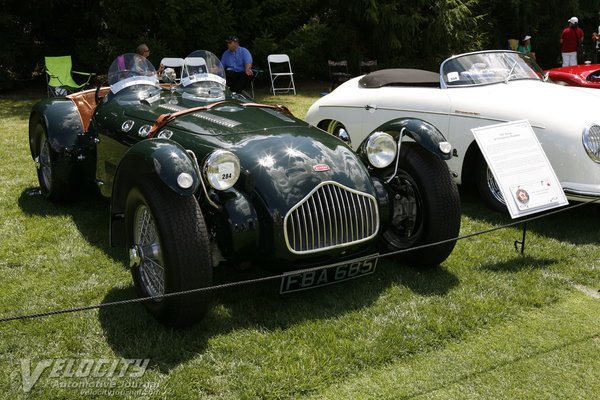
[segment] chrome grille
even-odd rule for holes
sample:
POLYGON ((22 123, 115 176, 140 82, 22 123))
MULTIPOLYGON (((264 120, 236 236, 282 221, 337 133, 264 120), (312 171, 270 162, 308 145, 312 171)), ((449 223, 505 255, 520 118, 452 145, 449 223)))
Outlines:
POLYGON ((350 189, 335 182, 323 182, 287 213, 284 220, 284 230, 286 243, 291 252, 300 254, 316 252, 357 243, 368 240, 377 234, 379 227, 379 220, 377 204, 373 196, 350 189))

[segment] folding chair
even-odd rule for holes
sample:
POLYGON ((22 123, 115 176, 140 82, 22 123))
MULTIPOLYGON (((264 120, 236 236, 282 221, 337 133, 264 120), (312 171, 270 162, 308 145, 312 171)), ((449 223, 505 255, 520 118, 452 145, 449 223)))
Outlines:
MULTIPOLYGON (((166 68, 174 68, 172 69, 178 68, 182 68, 184 65, 184 59, 180 58, 174 58, 169 57, 161 59, 160 63, 166 68)), ((176 84, 180 83, 181 77, 181 69, 177 75, 177 70, 173 70, 175 71, 175 76, 174 80, 171 76, 165 76, 165 78, 169 80, 170 83, 176 84)))
POLYGON ((286 91, 286 93, 293 89, 294 96, 296 93, 295 86, 293 78, 293 74, 290 61, 289 56, 285 54, 272 54, 267 57, 271 82, 271 89, 274 96, 277 91, 286 91), (276 79, 283 76, 288 78, 289 76, 290 82, 287 88, 280 87, 276 89, 275 85, 276 79))
POLYGON ((507 43, 508 45, 508 49, 511 50, 517 50, 519 45, 519 40, 517 39, 508 39, 507 43))
POLYGON ((254 83, 258 75, 262 72, 265 72, 262 70, 260 70, 252 68, 253 76, 251 82, 250 81, 251 85, 252 98, 254 98, 255 94, 254 87, 254 83))
POLYGON ((47 87, 48 97, 55 96, 66 95, 81 90, 88 85, 92 76, 96 75, 95 73, 91 73, 72 71, 72 63, 71 56, 45 57, 45 69, 47 81, 47 87), (87 75, 88 77, 87 81, 81 84, 78 84, 73 80, 72 73, 82 75, 87 75))
POLYGON ((348 64, 346 60, 336 61, 328 60, 328 67, 329 75, 331 82, 331 87, 330 91, 333 91, 337 83, 338 84, 347 81, 352 76, 348 72, 348 64))
POLYGON ((359 64, 359 71, 360 75, 366 74, 374 71, 377 70, 377 60, 369 60, 367 61, 360 61, 359 64))

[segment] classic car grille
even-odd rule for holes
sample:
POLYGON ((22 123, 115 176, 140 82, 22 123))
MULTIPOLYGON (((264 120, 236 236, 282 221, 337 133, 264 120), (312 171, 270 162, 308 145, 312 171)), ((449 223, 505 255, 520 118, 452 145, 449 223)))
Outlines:
POLYGON ((348 245, 368 240, 377 234, 379 227, 379 220, 377 204, 373 196, 350 189, 334 182, 323 182, 286 214, 284 221, 285 238, 289 249, 294 253, 311 253, 348 245))

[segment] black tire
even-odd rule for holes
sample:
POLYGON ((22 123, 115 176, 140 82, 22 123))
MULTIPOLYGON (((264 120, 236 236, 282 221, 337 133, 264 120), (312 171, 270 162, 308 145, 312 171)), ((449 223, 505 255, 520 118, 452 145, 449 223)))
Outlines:
POLYGON ((483 156, 480 152, 478 156, 475 173, 475 184, 480 195, 489 207, 497 211, 504 213, 508 213, 507 207, 504 199, 496 181, 483 156))
MULTIPOLYGON (((386 251, 392 251, 410 248, 430 243, 456 238, 459 234, 461 213, 458 189, 445 162, 416 143, 402 143, 397 174, 388 184, 394 193, 392 197, 392 224, 383 234, 386 251)), ((435 246, 397 255, 398 260, 422 269, 435 267, 445 260, 453 250, 456 241, 454 240, 435 246)), ((394 164, 386 169, 384 176, 389 177, 393 172, 394 164)))
MULTIPOLYGON (((73 200, 75 191, 73 183, 63 181, 58 173, 59 166, 58 165, 57 154, 52 150, 45 127, 41 122, 37 122, 32 131, 33 156, 36 162, 38 180, 42 194, 47 198, 56 202, 64 202, 73 200)), ((66 171, 66 166, 63 166, 63 174, 70 175, 70 171, 66 171)))
MULTIPOLYGON (((126 234, 132 275, 138 296, 145 297, 195 289, 212 285, 212 261, 209 239, 204 219, 196 199, 192 196, 181 196, 159 182, 152 180, 147 180, 130 190, 126 202, 126 234)), ((211 297, 209 291, 145 301, 145 306, 154 317, 164 325, 178 327, 188 326, 202 319, 208 308, 211 297)))

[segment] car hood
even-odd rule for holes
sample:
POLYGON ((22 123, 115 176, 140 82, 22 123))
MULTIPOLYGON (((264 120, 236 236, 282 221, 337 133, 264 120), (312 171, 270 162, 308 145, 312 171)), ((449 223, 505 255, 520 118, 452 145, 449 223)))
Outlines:
POLYGON ((207 143, 211 144, 213 148, 223 148, 232 152, 240 159, 242 174, 239 186, 258 195, 270 207, 275 204, 273 213, 283 215, 293 206, 302 200, 316 187, 324 182, 334 182, 350 189, 373 195, 375 194, 370 177, 365 167, 353 151, 340 140, 313 127, 279 127, 236 135, 224 135, 217 137, 196 137, 195 143, 189 141, 183 145, 200 153, 207 153, 207 143))
POLYGON ((268 129, 285 126, 305 125, 304 122, 282 111, 278 111, 276 107, 270 106, 259 107, 253 103, 245 103, 230 101, 225 101, 215 105, 208 104, 209 109, 203 109, 208 103, 188 101, 176 97, 171 102, 163 97, 160 101, 152 102, 141 102, 134 107, 124 107, 125 115, 134 119, 140 119, 152 124, 163 114, 170 114, 191 109, 195 111, 181 115, 168 124, 171 128, 205 135, 217 135, 236 134, 263 129, 268 129))
MULTIPOLYGON (((163 127, 173 132, 171 139, 195 153, 201 168, 208 155, 215 149, 224 149, 232 152, 240 159, 242 174, 235 187, 247 193, 252 192, 262 199, 275 212, 285 212, 304 198, 316 187, 322 183, 331 181, 362 193, 375 194, 369 173, 356 154, 341 140, 292 116, 269 106, 260 107, 229 101, 208 109, 199 110, 181 115, 163 127)), ((188 103, 175 96, 176 104, 162 100, 154 102, 141 102, 134 107, 123 107, 124 118, 146 121, 150 126, 161 115, 185 110, 198 104, 188 103)))

